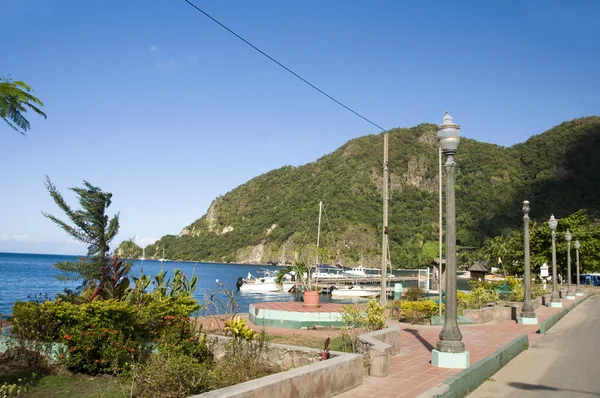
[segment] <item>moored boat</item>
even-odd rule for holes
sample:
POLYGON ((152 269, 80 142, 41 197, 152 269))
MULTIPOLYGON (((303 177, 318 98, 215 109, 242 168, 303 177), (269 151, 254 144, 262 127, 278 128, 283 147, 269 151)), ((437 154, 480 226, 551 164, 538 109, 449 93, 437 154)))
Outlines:
POLYGON ((363 297, 361 298, 375 297, 380 295, 380 291, 373 289, 366 289, 358 285, 348 287, 339 289, 335 289, 331 291, 332 298, 336 298, 363 297))
POLYGON ((261 270, 257 272, 263 275, 261 276, 255 276, 250 273, 249 272, 247 278, 242 279, 243 283, 239 284, 238 288, 240 292, 267 293, 276 292, 288 292, 295 286, 295 282, 291 280, 291 276, 285 279, 279 287, 275 281, 276 277, 274 272, 267 270, 261 270))

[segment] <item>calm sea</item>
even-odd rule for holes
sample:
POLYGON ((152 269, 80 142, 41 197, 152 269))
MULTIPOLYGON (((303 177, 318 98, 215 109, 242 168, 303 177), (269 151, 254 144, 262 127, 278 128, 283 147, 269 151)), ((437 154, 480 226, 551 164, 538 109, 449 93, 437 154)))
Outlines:
MULTIPOLYGON (((30 300, 36 295, 47 295, 53 298, 57 293, 61 292, 66 288, 74 289, 79 285, 76 281, 64 282, 57 280, 55 276, 60 274, 52 265, 58 262, 76 260, 77 256, 34 254, 0 253, 0 314, 10 314, 14 302, 19 300, 24 301, 30 300)), ((231 264, 176 262, 165 261, 163 268, 169 272, 166 276, 172 276, 174 268, 180 268, 188 277, 193 274, 198 276, 198 284, 195 294, 200 303, 204 303, 205 295, 209 296, 221 289, 216 283, 216 279, 234 292, 234 297, 239 306, 238 312, 248 312, 249 304, 254 302, 275 301, 293 301, 293 295, 288 293, 257 294, 236 292, 235 284, 239 276, 246 277, 249 272, 254 274, 259 269, 277 270, 277 266, 266 266, 231 264)), ((154 276, 161 270, 161 262, 152 260, 137 260, 134 264, 131 273, 137 277, 143 269, 144 274, 154 276)), ((330 302, 331 298, 325 295, 321 295, 321 302, 330 302)), ((216 294, 216 298, 226 301, 225 295, 216 294)), ((336 300, 335 303, 347 303, 353 300, 336 300)))

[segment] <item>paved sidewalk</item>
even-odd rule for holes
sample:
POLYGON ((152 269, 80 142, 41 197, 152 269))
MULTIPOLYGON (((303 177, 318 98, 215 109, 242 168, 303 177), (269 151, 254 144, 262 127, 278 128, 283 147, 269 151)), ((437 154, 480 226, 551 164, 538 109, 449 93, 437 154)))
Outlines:
MULTIPOLYGON (((358 398, 375 397, 379 398, 406 397, 416 397, 441 383, 460 372, 460 369, 449 369, 437 368, 430 364, 431 356, 431 351, 437 343, 441 327, 414 325, 400 323, 402 331, 401 338, 401 353, 393 357, 390 375, 384 378, 366 376, 361 386, 335 397, 342 398, 358 398)), ((520 325, 513 321, 506 320, 477 325, 461 325, 460 328, 466 348, 470 353, 472 365, 509 343, 517 337, 523 334, 528 334, 530 347, 543 336, 537 334, 540 325, 520 325)), ((561 309, 541 306, 536 312, 540 323, 561 309)), ((563 308, 571 304, 573 300, 563 300, 563 308)), ((576 299, 581 300, 582 296, 576 299)))
POLYGON ((493 398, 510 397, 514 398, 571 397, 587 397, 600 396, 600 384, 598 380, 597 362, 600 355, 600 347, 597 343, 600 326, 600 295, 591 298, 570 312, 532 347, 515 358, 471 394, 468 398, 493 398))

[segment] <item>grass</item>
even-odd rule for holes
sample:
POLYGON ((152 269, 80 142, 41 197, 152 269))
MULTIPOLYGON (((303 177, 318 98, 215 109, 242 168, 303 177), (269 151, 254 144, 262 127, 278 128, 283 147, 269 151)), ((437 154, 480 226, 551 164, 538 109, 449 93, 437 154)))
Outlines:
POLYGON ((41 378, 22 398, 79 398, 88 397, 92 398, 96 397, 109 398, 122 398, 130 396, 129 386, 121 386, 117 378, 109 376, 98 376, 94 377, 81 375, 54 375, 41 378))
MULTIPOLYGON (((288 334, 284 335, 272 334, 268 334, 267 337, 268 342, 273 343, 285 344, 305 347, 322 349, 324 344, 325 338, 321 337, 298 334, 288 334)), ((337 336, 330 339, 329 349, 333 351, 347 351, 341 337, 337 336)))
POLYGON ((83 375, 73 375, 58 367, 35 366, 31 368, 26 361, 13 359, 0 354, 0 386, 4 383, 14 384, 32 383, 28 392, 19 396, 25 398, 82 398, 86 397, 119 398, 130 397, 130 385, 121 385, 118 378, 104 375, 94 377, 83 375))

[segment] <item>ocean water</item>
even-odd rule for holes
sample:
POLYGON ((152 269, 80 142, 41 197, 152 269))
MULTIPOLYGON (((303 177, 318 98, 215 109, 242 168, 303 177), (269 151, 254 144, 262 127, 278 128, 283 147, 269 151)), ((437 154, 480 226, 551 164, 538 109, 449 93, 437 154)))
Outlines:
MULTIPOLYGON (((76 260, 78 256, 35 254, 0 253, 0 314, 10 314, 15 301, 26 301, 31 300, 40 295, 54 298, 57 293, 62 292, 65 288, 74 289, 80 284, 75 281, 63 282, 54 277, 60 273, 52 266, 57 262, 76 260)), ((277 266, 266 266, 230 264, 178 262, 165 261, 163 266, 158 260, 136 260, 132 269, 131 274, 138 277, 141 271, 145 274, 153 276, 157 274, 162 266, 168 272, 167 277, 173 275, 174 268, 179 268, 189 277, 193 274, 198 276, 198 283, 195 295, 201 303, 205 303, 205 298, 212 295, 223 302, 227 301, 226 295, 217 293, 221 289, 216 280, 234 292, 234 298, 239 305, 238 312, 248 312, 249 305, 254 302, 277 301, 294 301, 293 295, 288 293, 275 293, 267 294, 238 292, 235 285, 238 277, 246 277, 249 272, 253 274, 260 269, 278 270, 277 266)), ((331 297, 321 294, 321 302, 331 302, 331 297)), ((343 300, 335 299, 335 303, 350 303, 353 299, 343 300)), ((405 286, 411 286, 409 281, 405 286)))

